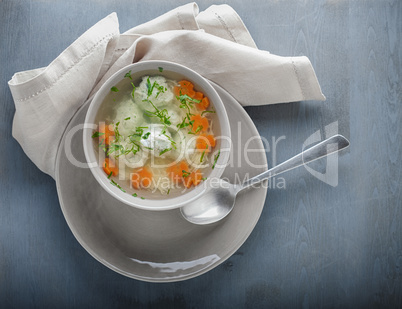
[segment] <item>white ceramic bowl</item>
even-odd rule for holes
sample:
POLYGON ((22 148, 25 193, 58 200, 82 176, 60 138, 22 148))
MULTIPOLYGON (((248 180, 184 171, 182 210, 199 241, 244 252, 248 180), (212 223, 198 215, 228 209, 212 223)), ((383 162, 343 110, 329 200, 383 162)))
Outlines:
POLYGON ((145 200, 124 192, 112 184, 100 165, 98 155, 95 150, 94 143, 92 136, 96 122, 96 117, 99 109, 104 102, 104 98, 109 94, 112 87, 125 78, 126 74, 131 70, 131 77, 135 84, 144 76, 152 76, 157 75, 178 81, 183 79, 188 80, 194 84, 194 88, 203 93, 210 101, 210 103, 216 113, 212 115, 219 121, 214 121, 214 130, 215 136, 219 136, 215 149, 221 149, 220 154, 214 169, 210 169, 210 173, 202 176, 210 178, 220 178, 229 159, 231 144, 231 135, 229 121, 226 111, 221 99, 215 90, 208 81, 199 74, 192 70, 184 66, 175 63, 164 61, 145 61, 133 64, 121 69, 109 78, 98 91, 91 102, 86 115, 83 133, 83 146, 86 159, 93 175, 102 187, 111 195, 125 204, 142 209, 151 210, 167 210, 180 207, 200 197, 205 191, 205 187, 201 184, 194 188, 185 190, 183 194, 172 197, 166 196, 162 199, 160 198, 154 199, 148 196, 145 200))

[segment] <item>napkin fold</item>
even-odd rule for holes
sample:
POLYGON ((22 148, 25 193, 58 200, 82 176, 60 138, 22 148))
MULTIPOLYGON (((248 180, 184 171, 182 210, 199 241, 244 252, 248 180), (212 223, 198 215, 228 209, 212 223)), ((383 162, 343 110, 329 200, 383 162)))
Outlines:
POLYGON ((53 61, 47 67, 15 73, 9 83, 16 109, 12 133, 30 159, 43 171, 54 178, 56 157, 61 138, 68 123, 75 113, 87 100, 91 98, 106 80, 118 70, 132 63, 147 60, 166 60, 179 63, 192 69, 219 85, 231 94, 242 105, 258 105, 307 100, 325 100, 312 66, 307 57, 281 57, 258 49, 250 34, 238 14, 229 5, 214 5, 200 13, 196 3, 189 3, 120 34, 117 15, 113 13, 97 23, 76 40, 53 61))

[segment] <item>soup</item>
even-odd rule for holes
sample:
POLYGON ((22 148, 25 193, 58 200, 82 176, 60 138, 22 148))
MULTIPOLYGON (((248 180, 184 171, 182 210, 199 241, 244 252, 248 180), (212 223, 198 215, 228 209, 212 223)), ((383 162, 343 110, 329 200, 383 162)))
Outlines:
POLYGON ((132 80, 131 71, 126 74, 124 79, 110 89, 110 93, 104 99, 96 117, 97 128, 92 136, 99 162, 111 183, 127 193, 140 197, 163 198, 167 196, 176 196, 185 190, 191 189, 201 184, 214 167, 219 156, 217 133, 215 112, 208 98, 188 80, 173 80, 161 75, 143 76, 138 80, 132 80))

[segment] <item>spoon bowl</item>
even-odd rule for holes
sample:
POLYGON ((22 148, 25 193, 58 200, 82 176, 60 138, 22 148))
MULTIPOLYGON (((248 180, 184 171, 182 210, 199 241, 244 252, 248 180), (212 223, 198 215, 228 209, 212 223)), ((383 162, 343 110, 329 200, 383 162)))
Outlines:
POLYGON ((184 206, 180 209, 183 216, 189 221, 195 224, 199 224, 200 225, 212 223, 220 220, 227 216, 230 213, 234 206, 237 193, 236 186, 222 179, 211 179, 210 181, 206 180, 205 185, 208 189, 201 198, 184 206))
POLYGON ((188 221, 195 224, 202 225, 214 223, 226 217, 232 210, 235 204, 236 195, 241 191, 264 180, 301 166, 318 159, 339 151, 349 146, 349 142, 343 135, 335 135, 306 150, 284 162, 246 181, 240 185, 235 185, 221 179, 210 179, 205 182, 206 191, 200 198, 193 201, 180 208, 182 216, 188 221))

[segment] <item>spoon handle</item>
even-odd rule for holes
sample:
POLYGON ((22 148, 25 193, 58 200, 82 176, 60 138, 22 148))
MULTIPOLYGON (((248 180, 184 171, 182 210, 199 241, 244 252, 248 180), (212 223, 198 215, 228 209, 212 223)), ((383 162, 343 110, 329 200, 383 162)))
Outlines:
POLYGON ((304 150, 299 154, 276 166, 256 176, 249 179, 239 186, 236 187, 237 191, 240 191, 254 184, 260 183, 262 181, 270 178, 295 168, 331 154, 339 151, 349 146, 349 142, 344 136, 337 134, 325 140, 306 150, 304 150))

